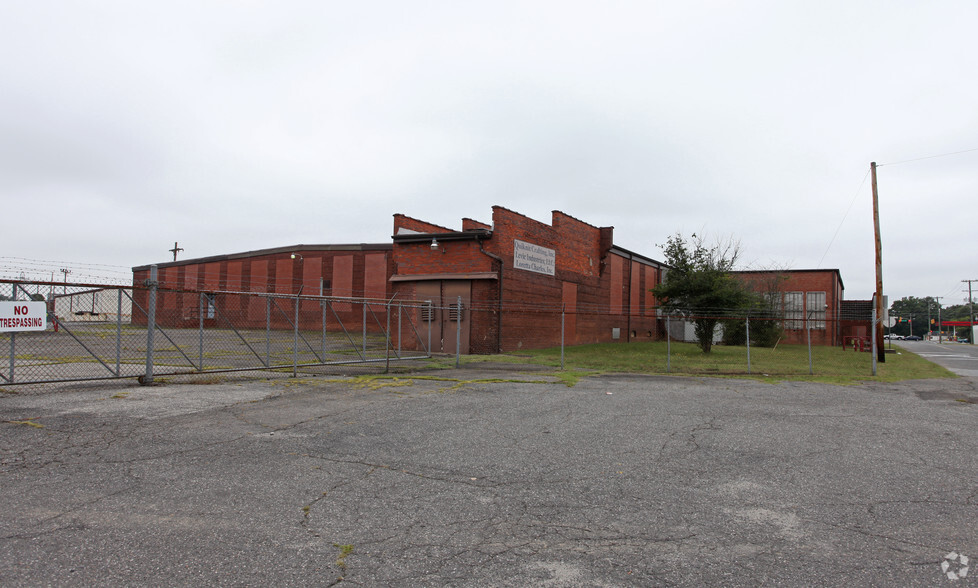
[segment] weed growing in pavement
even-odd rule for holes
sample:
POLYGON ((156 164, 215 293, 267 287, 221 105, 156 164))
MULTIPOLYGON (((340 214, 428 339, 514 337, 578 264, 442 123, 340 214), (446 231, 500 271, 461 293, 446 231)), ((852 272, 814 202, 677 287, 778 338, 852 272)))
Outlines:
POLYGON ((340 544, 334 543, 333 546, 338 548, 341 551, 336 561, 336 565, 343 571, 347 570, 346 569, 346 557, 353 553, 354 549, 354 545, 350 544, 340 544))
POLYGON ((36 422, 32 419, 28 419, 24 420, 12 420, 2 421, 11 424, 20 425, 24 425, 29 426, 34 428, 43 429, 44 425, 36 422))

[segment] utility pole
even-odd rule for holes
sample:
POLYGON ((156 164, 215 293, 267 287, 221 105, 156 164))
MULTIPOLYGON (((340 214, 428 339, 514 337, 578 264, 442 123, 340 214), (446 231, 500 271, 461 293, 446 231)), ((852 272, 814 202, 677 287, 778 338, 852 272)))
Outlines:
POLYGON ((968 293, 969 315, 969 322, 971 327, 971 331, 969 334, 969 343, 974 345, 975 332, 974 325, 975 324, 974 317, 972 290, 972 283, 978 281, 974 279, 962 280, 962 282, 968 283, 968 293))
POLYGON ((875 305, 878 324, 874 326, 874 336, 877 342, 876 348, 878 362, 885 363, 885 350, 883 344, 883 332, 882 323, 884 314, 882 276, 881 243, 881 238, 878 196, 877 175, 876 170, 877 166, 876 162, 871 162, 873 218, 874 222, 875 238, 876 287, 875 305))
POLYGON ((935 297, 938 307, 938 321, 939 339, 939 343, 942 343, 943 331, 941 314, 941 310, 940 297, 935 297))
POLYGON ((67 277, 71 272, 71 270, 66 268, 61 268, 60 270, 64 275, 64 279, 65 285, 63 288, 63 293, 67 294, 66 293, 66 289, 67 277))
POLYGON ((184 251, 184 249, 178 247, 178 243, 176 241, 174 244, 174 248, 169 250, 169 251, 173 253, 173 261, 177 261, 177 253, 183 251, 184 251))

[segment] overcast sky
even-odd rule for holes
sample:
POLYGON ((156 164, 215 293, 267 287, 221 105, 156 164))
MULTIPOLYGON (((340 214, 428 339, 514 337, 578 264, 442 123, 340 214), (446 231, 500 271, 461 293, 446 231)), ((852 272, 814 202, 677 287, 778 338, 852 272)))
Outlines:
POLYGON ((597 226, 614 226, 616 245, 662 260, 660 245, 675 231, 740 239, 745 268, 839 268, 850 299, 868 299, 876 287, 869 162, 878 161, 885 292, 891 297, 944 295, 946 305, 965 301, 963 279, 978 278, 974 227, 978 178, 978 1, 602 1, 450 1, 22 2, 0 1, 0 189, 3 195, 0 276, 49 275, 67 266, 80 281, 96 274, 126 280, 131 266, 171 260, 173 243, 179 240, 182 259, 296 244, 390 242, 393 214, 402 213, 460 230, 463 216, 490 223, 494 203, 548 223, 555 208, 597 226))

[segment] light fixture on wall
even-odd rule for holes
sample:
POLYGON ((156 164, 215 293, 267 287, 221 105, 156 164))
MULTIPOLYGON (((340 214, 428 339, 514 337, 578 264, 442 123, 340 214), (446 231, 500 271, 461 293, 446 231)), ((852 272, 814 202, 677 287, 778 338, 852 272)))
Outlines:
POLYGON ((430 245, 430 249, 433 251, 440 251, 444 254, 446 251, 445 247, 437 242, 437 239, 433 238, 430 245))
POLYGON ((301 254, 300 254, 292 253, 290 257, 294 260, 298 258, 301 262, 303 259, 301 254))

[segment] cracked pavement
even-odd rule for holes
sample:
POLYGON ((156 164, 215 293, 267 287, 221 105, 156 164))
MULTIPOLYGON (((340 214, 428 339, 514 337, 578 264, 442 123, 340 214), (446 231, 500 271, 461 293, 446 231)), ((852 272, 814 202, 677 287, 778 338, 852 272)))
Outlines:
POLYGON ((0 390, 0 585, 9 586, 61 585, 580 586, 849 586, 973 586, 978 573, 951 582, 940 568, 946 553, 978 557, 978 491, 976 463, 978 405, 975 378, 848 386, 701 378, 611 375, 584 378, 571 388, 542 373, 515 366, 510 374, 496 367, 489 382, 484 372, 462 369, 428 375, 461 379, 461 383, 410 378, 364 383, 344 378, 243 379, 208 385, 180 384, 143 388, 120 382, 0 390))

